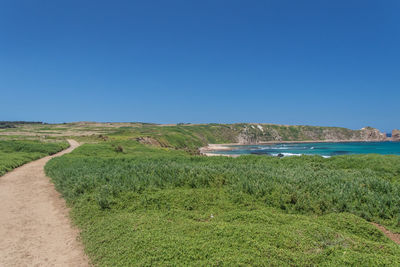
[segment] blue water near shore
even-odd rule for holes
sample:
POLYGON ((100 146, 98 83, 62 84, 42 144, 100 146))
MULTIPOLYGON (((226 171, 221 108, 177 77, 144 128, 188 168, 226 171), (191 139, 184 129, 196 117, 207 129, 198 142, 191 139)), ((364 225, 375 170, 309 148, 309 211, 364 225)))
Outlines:
POLYGON ((260 145, 233 145, 227 146, 232 150, 222 150, 214 151, 214 153, 232 155, 257 154, 261 155, 282 156, 307 155, 318 155, 328 157, 338 155, 363 154, 367 154, 371 153, 387 155, 400 155, 400 142, 347 142, 345 143, 300 143, 260 145))

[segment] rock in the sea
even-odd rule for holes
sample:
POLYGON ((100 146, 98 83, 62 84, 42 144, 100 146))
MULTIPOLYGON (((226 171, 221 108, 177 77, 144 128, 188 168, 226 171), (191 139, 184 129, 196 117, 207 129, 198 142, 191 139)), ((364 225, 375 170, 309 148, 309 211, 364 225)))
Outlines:
POLYGON ((396 129, 392 131, 392 141, 400 141, 400 130, 396 129))
POLYGON ((281 153, 280 152, 277 156, 278 157, 280 158, 285 156, 281 153))

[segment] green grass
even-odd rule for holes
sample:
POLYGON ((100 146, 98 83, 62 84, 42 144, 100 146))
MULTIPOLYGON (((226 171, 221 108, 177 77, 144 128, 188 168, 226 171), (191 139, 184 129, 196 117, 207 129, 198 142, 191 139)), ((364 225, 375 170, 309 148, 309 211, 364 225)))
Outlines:
POLYGON ((87 252, 94 263, 101 266, 202 265, 400 265, 400 248, 368 222, 372 221, 380 223, 392 230, 400 232, 399 216, 400 208, 400 157, 374 155, 333 157, 328 159, 316 156, 291 157, 282 159, 262 156, 247 156, 236 158, 192 156, 183 151, 149 147, 127 139, 135 139, 125 134, 100 143, 83 145, 70 154, 51 160, 46 166, 46 171, 72 208, 72 217, 82 231, 82 238, 87 252))
POLYGON ((290 215, 248 198, 239 202, 231 198, 230 194, 220 189, 200 189, 176 188, 156 191, 143 192, 142 194, 124 193, 117 198, 112 209, 103 211, 89 198, 80 200, 76 205, 73 214, 78 224, 83 230, 82 234, 86 249, 94 263, 103 266, 113 266, 188 265, 192 266, 207 265, 303 265, 322 264, 339 265, 350 264, 357 265, 400 264, 398 246, 390 242, 374 227, 358 217, 346 213, 318 216, 290 215))
POLYGON ((64 142, 50 143, 46 143, 37 141, 17 140, 0 140, 0 176, 13 169, 33 160, 49 155, 54 154, 68 147, 68 143, 64 142))

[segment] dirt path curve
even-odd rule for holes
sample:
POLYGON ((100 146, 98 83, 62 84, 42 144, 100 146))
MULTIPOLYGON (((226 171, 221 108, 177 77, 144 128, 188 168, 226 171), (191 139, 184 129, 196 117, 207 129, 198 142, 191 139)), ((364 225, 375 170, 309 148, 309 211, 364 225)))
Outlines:
POLYGON ((393 233, 381 225, 380 225, 376 223, 372 222, 371 224, 373 225, 381 231, 385 235, 394 242, 400 245, 400 234, 396 233, 393 233))
POLYGON ((71 226, 68 216, 68 211, 64 201, 44 173, 44 165, 52 158, 70 152, 79 145, 75 140, 68 140, 71 147, 55 155, 43 158, 24 165, 0 177, 0 266, 88 266, 88 260, 83 251, 82 245, 77 241, 78 231, 71 226))

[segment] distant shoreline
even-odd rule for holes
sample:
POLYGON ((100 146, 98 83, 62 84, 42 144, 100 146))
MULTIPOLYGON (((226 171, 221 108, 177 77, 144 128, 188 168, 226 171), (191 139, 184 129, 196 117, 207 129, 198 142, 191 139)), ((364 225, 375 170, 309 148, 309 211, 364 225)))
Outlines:
POLYGON ((382 142, 394 142, 391 140, 339 140, 341 141, 333 140, 305 140, 301 141, 272 141, 253 143, 246 144, 238 143, 211 144, 208 145, 199 149, 201 155, 210 156, 218 156, 237 157, 242 155, 240 154, 231 154, 213 153, 216 151, 230 151, 234 150, 233 146, 254 146, 258 145, 281 144, 290 144, 313 143, 350 143, 355 142, 359 143, 382 142))

